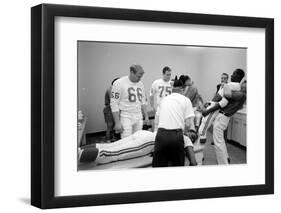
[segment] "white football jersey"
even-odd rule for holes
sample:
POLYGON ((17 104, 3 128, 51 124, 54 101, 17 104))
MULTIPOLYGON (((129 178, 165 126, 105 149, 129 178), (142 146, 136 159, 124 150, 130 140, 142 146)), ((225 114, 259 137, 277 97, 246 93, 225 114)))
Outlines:
POLYGON ((150 96, 154 96, 152 97, 156 98, 156 106, 153 107, 158 108, 159 105, 162 99, 166 96, 171 94, 172 92, 172 88, 170 82, 171 81, 165 81, 161 78, 162 79, 158 79, 153 82, 150 92, 150 96))
POLYGON ((112 87, 111 94, 111 99, 110 103, 112 111, 113 112, 117 112, 120 110, 121 112, 136 113, 141 113, 141 105, 146 104, 146 99, 144 86, 142 82, 140 81, 135 83, 131 81, 130 80, 128 76, 125 76, 115 81, 112 87))

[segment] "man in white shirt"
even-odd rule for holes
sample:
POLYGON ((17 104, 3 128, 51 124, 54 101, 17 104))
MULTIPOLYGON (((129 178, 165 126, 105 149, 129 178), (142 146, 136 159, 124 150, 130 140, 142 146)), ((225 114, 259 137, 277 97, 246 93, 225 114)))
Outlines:
POLYGON ((156 132, 158 128, 159 114, 159 106, 162 99, 168 95, 170 95, 172 92, 172 88, 170 80, 171 78, 171 71, 170 67, 167 67, 167 66, 163 68, 162 73, 162 78, 155 80, 152 84, 150 92, 150 104, 155 112, 154 125, 154 131, 156 132))
POLYGON ((195 115, 193 110, 191 101, 183 95, 184 89, 184 83, 180 80, 175 80, 171 95, 167 96, 161 101, 159 109, 159 123, 156 137, 155 141, 155 145, 152 166, 154 167, 177 166, 184 166, 185 154, 183 133, 190 129, 194 129, 194 125, 193 120, 195 115))
MULTIPOLYGON (((152 153, 154 149, 154 144, 156 132, 153 133, 149 131, 144 130, 140 130, 131 135, 127 137, 111 143, 100 143, 92 144, 83 148, 78 147, 78 161, 81 163, 95 163, 95 165, 101 165, 109 163, 118 161, 122 161, 139 157, 148 155, 152 153)), ((186 150, 186 155, 192 166, 196 164, 194 153, 192 153, 193 148, 193 144, 196 139, 196 132, 188 131, 184 138, 184 146, 186 150)))
POLYGON ((148 116, 146 107, 147 103, 146 102, 145 91, 143 83, 140 81, 144 73, 143 68, 139 65, 132 65, 130 68, 130 72, 129 76, 125 76, 115 81, 112 87, 111 98, 110 104, 115 124, 114 129, 116 133, 121 133, 121 138, 127 137, 137 131, 142 129, 143 125, 143 113, 145 117, 145 122, 148 123, 148 116))

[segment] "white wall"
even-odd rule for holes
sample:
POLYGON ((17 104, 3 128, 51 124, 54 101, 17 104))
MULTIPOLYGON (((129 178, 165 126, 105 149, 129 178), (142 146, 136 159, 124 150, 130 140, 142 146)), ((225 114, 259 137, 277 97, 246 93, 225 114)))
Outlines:
POLYGON ((246 49, 236 48, 206 48, 203 55, 202 60, 200 72, 201 77, 198 82, 198 87, 202 96, 203 100, 211 100, 213 96, 216 91, 216 86, 220 81, 221 73, 225 73, 229 74, 229 80, 230 82, 230 77, 233 71, 238 68, 243 69, 247 74, 247 68, 246 64, 247 60, 247 53, 246 49))
POLYGON ((220 77, 221 73, 226 72, 230 74, 237 68, 242 68, 246 70, 246 50, 238 48, 196 47, 159 45, 137 44, 106 43, 100 42, 87 42, 83 41, 78 43, 78 77, 79 81, 78 86, 79 102, 78 107, 84 112, 88 119, 87 120, 86 132, 89 133, 97 132, 106 130, 106 126, 103 118, 104 94, 114 78, 129 74, 129 65, 136 63, 140 64, 144 68, 145 73, 142 79, 146 90, 146 94, 149 95, 149 90, 153 81, 161 77, 163 67, 168 66, 172 68, 172 76, 186 74, 191 77, 205 101, 210 100, 216 91, 216 86, 220 81, 220 77))
MULTIPOLYGON (((43 2, 36 0, 25 1, 17 0, 11 1, 3 1, 1 5, 1 53, 1 98, 3 102, 0 107, 1 111, 1 142, 2 146, 0 158, 1 162, 0 193, 1 204, 0 211, 5 212, 38 213, 43 211, 29 205, 30 199, 30 7, 43 2)), ((275 195, 248 196, 225 198, 188 200, 168 202, 162 202, 91 207, 49 210, 47 211, 59 213, 66 212, 77 212, 81 213, 96 212, 108 213, 117 212, 127 213, 136 212, 178 212, 207 213, 211 212, 222 213, 253 212, 276 212, 280 209, 281 191, 281 136, 278 132, 281 127, 281 87, 279 83, 281 79, 281 61, 276 59, 275 64, 275 168, 275 195)), ((137 0, 133 1, 129 0, 118 1, 114 0, 79 0, 44 0, 45 3, 71 4, 75 5, 79 4, 83 5, 132 8, 152 10, 161 10, 200 13, 219 14, 275 18, 275 58, 279 60, 281 53, 281 17, 279 1, 271 0, 257 2, 241 0, 217 0, 207 1, 199 0, 195 1, 179 0, 159 0, 149 1, 137 0)), ((189 181, 195 181, 191 175, 189 181)))

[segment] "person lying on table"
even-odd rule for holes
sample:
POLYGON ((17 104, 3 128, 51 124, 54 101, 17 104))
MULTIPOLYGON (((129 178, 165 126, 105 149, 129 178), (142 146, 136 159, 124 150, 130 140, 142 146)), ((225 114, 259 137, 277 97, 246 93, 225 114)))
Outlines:
MULTIPOLYGON (((144 130, 140 130, 131 135, 127 137, 111 143, 96 143, 91 145, 84 148, 78 148, 78 161, 81 163, 95 163, 95 165, 100 165, 118 161, 120 161, 140 157, 153 153, 155 140, 156 132, 152 132, 144 130)), ((192 166, 197 165, 193 149, 193 144, 197 139, 197 135, 195 131, 189 130, 184 137, 184 144, 186 156, 192 166)))

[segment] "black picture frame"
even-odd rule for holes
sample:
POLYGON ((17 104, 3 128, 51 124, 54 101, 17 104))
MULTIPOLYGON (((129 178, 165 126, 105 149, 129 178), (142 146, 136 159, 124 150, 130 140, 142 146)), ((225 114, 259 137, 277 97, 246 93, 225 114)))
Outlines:
POLYGON ((274 193, 274 19, 266 18, 231 16, 187 13, 156 11, 123 9, 119 9, 96 7, 43 4, 31 8, 31 204, 37 207, 45 209, 52 208, 115 204, 147 202, 222 197, 270 194, 274 193), (259 185, 254 185, 190 189, 155 191, 121 193, 66 196, 57 197, 54 195, 55 183, 54 159, 55 103, 55 85, 54 52, 55 48, 54 39, 54 19, 59 16, 69 17, 92 18, 154 22, 191 24, 246 27, 255 28, 261 28, 265 29, 266 44, 265 53, 265 77, 265 104, 265 123, 265 184, 259 185))

